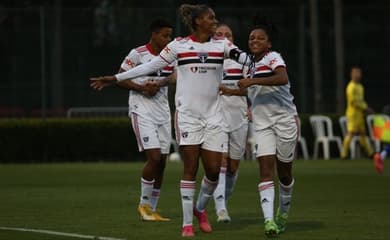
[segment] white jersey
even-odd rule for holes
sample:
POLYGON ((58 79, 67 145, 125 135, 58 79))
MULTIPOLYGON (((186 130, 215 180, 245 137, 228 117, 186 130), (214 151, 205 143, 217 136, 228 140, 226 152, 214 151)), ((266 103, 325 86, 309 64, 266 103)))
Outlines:
MULTIPOLYGON (((248 88, 248 95, 252 105, 252 110, 255 130, 263 129, 274 124, 278 116, 284 116, 280 113, 288 113, 292 115, 297 115, 296 105, 293 102, 294 97, 290 92, 290 82, 289 84, 278 86, 267 86, 255 85, 248 88)), ((257 78, 271 76, 274 74, 274 70, 279 67, 286 67, 285 63, 280 54, 271 50, 259 61, 255 63, 255 66, 249 70, 251 78, 257 78)))
POLYGON ((178 38, 168 44, 166 48, 160 53, 160 57, 169 63, 177 60, 177 81, 175 101, 177 111, 202 119, 208 118, 221 112, 220 103, 219 86, 223 77, 223 63, 224 59, 229 57, 230 50, 238 48, 225 38, 210 38, 209 42, 200 43, 192 36, 184 38, 178 38))
MULTIPOLYGON (((228 96, 222 95, 221 98, 222 107, 224 118, 228 126, 229 131, 233 131, 241 127, 243 124, 247 124, 248 121, 247 116, 247 101, 245 96, 228 96)), ((230 59, 226 59, 223 66, 224 68, 224 75, 222 83, 225 87, 234 89, 238 89, 237 82, 243 78, 243 65, 240 64, 230 59)))
MULTIPOLYGON (((160 88, 159 92, 155 96, 151 97, 146 97, 140 93, 135 91, 129 90, 129 113, 136 113, 140 115, 144 118, 152 121, 155 123, 162 123, 170 121, 170 112, 167 93, 169 87, 165 86, 160 88)), ((121 68, 126 71, 134 67, 148 62, 156 56, 156 55, 150 45, 151 44, 147 44, 131 50, 122 63, 121 68)), ((132 79, 134 82, 142 85, 146 83, 146 81, 151 80, 161 80, 173 73, 173 66, 168 66, 163 69, 145 76, 132 79)))

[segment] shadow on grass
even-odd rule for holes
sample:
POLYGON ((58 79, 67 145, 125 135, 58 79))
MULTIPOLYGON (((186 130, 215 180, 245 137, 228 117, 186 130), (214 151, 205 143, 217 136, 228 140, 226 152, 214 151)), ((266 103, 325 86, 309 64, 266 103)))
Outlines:
POLYGON ((287 224, 287 231, 290 232, 297 232, 312 231, 318 229, 320 229, 324 227, 324 225, 322 222, 316 221, 292 221, 287 224))

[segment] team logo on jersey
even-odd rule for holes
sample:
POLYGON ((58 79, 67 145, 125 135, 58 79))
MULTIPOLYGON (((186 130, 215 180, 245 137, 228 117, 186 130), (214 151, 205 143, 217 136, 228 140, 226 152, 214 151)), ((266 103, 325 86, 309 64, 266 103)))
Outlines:
POLYGON ((271 67, 277 60, 276 58, 275 58, 271 60, 269 64, 270 64, 271 67))
POLYGON ((134 67, 135 65, 130 59, 126 58, 125 60, 125 64, 131 67, 134 67))
POLYGON ((143 137, 143 140, 144 142, 148 142, 149 141, 149 137, 143 137))
POLYGON ((188 132, 183 132, 182 135, 183 138, 187 138, 188 136, 188 132))
POLYGON ((164 48, 165 53, 169 54, 171 50, 168 46, 164 48))
POLYGON ((197 54, 199 55, 198 56, 201 62, 204 63, 205 63, 208 57, 208 53, 206 52, 201 52, 197 54))
POLYGON ((198 67, 190 67, 190 70, 194 73, 196 73, 198 71, 198 67))

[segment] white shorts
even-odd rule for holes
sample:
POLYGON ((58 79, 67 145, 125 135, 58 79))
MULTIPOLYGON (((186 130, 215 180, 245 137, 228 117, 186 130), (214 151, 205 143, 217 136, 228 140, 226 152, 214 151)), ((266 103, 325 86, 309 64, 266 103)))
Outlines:
POLYGON ((248 123, 244 124, 239 128, 235 130, 228 133, 228 149, 229 157, 232 159, 236 160, 240 160, 243 156, 245 152, 246 148, 248 129, 248 123))
POLYGON ((288 116, 284 118, 281 118, 273 125, 263 129, 254 131, 254 135, 253 137, 255 145, 256 157, 259 157, 269 155, 277 155, 278 160, 288 163, 293 161, 295 157, 295 151, 297 142, 298 132, 298 124, 296 120, 295 116, 288 116))
POLYGON ((148 149, 160 149, 162 154, 169 154, 172 136, 171 133, 171 125, 170 120, 162 124, 156 124, 151 121, 146 119, 139 115, 135 113, 131 113, 131 117, 132 125, 137 140, 139 151, 141 152, 148 149))
POLYGON ((179 146, 186 145, 201 145, 201 148, 207 150, 217 152, 227 152, 227 135, 224 124, 223 126, 222 116, 221 114, 217 114, 214 116, 207 119, 203 119, 197 118, 193 116, 187 115, 176 111, 175 120, 176 140, 179 146))

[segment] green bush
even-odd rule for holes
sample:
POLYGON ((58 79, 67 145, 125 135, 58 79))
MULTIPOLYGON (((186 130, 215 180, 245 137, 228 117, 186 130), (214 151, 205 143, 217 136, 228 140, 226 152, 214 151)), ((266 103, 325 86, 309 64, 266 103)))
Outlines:
MULTIPOLYGON (((129 119, 125 118, 110 118, 104 119, 100 118, 92 119, 52 119, 50 118, 46 120, 38 119, 0 119, 0 163, 13 162, 26 162, 87 161, 132 161, 142 159, 142 153, 139 153, 136 141, 129 119)), ((309 120, 309 114, 300 115, 301 123, 301 133, 306 139, 310 154, 312 154, 313 144, 313 135, 309 120)), ((334 131, 336 135, 341 136, 338 120, 339 115, 327 115, 332 118, 334 131)), ((332 147, 332 155, 337 154, 332 147)))
POLYGON ((111 160, 126 161, 139 159, 143 156, 138 151, 136 140, 132 130, 130 122, 128 118, 108 119, 102 119, 97 119, 4 119, 0 120, 0 162, 34 162, 47 161, 51 162, 60 161, 92 161, 111 160))

